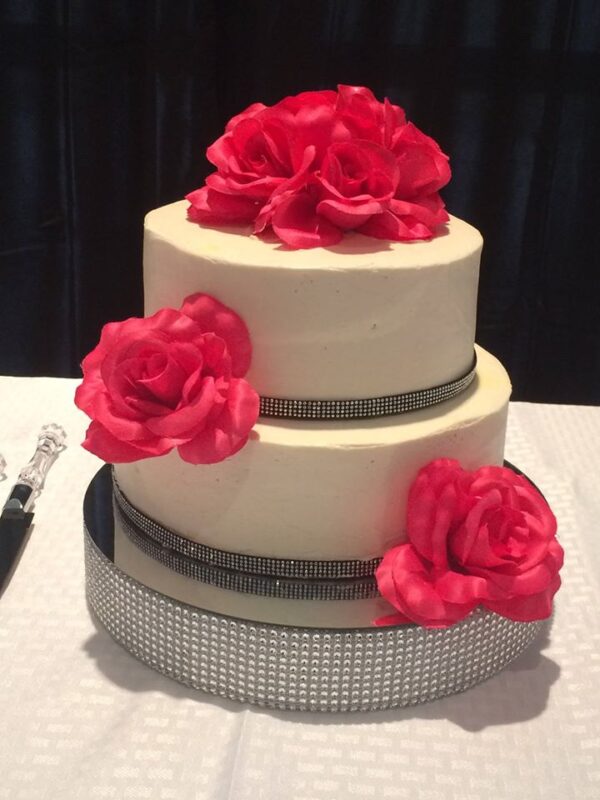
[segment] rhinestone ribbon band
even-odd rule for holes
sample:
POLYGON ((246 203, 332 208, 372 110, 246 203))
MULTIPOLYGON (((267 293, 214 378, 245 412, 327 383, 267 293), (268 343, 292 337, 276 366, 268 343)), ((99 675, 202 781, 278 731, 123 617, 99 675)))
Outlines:
POLYGON ((234 700, 279 709, 326 712, 383 710, 430 701, 464 690, 492 676, 519 656, 547 624, 542 622, 521 623, 478 609, 463 621, 445 630, 427 629, 412 625, 347 629, 295 627, 246 620, 196 608, 159 593, 122 572, 95 544, 90 529, 85 530, 86 592, 89 606, 109 634, 134 656, 158 672, 192 688, 234 700))
POLYGON ((351 600, 372 598, 378 596, 377 586, 373 576, 380 559, 335 561, 310 561, 253 556, 220 550, 192 541, 164 527, 141 512, 128 501, 113 476, 113 496, 123 530, 133 543, 146 554, 179 574, 214 586, 239 592, 286 599, 321 600, 351 600))
POLYGON ((267 557, 236 553, 210 547, 184 537, 157 523, 131 504, 120 488, 113 473, 113 488, 115 499, 120 509, 128 520, 163 547, 167 548, 185 556, 229 570, 273 577, 304 579, 332 579, 372 577, 381 560, 380 557, 365 561, 357 560, 325 560, 321 561, 267 557))
POLYGON ((315 420, 345 420, 370 418, 401 414, 429 407, 455 397, 468 388, 475 376, 476 366, 476 355, 467 373, 451 382, 434 387, 401 394, 371 398, 348 400, 319 400, 313 399, 301 400, 267 397, 260 397, 260 415, 266 417, 315 420))

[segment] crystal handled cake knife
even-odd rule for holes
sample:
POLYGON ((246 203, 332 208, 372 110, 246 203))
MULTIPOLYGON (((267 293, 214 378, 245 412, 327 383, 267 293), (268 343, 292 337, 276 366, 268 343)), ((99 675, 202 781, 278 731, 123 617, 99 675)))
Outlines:
POLYGON ((33 519, 32 507, 42 488, 47 474, 58 454, 64 447, 66 434, 63 428, 53 423, 42 427, 35 452, 28 464, 22 469, 15 484, 12 488, 0 516, 0 593, 8 581, 25 540, 27 532, 33 519))

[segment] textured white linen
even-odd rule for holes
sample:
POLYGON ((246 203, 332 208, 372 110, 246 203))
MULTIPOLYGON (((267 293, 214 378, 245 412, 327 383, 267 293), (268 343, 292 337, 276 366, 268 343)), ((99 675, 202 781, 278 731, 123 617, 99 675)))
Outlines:
POLYGON ((78 446, 87 421, 71 404, 75 380, 0 378, 0 449, 8 460, 7 479, 0 483, 1 499, 32 452, 39 427, 50 420, 65 426, 70 444, 51 470, 37 508, 31 537, 17 570, 0 601, 0 797, 15 800, 130 798, 165 800, 345 800, 356 798, 431 800, 598 798, 600 787, 600 408, 511 404, 506 455, 540 485, 557 514, 567 558, 550 637, 534 645, 506 671, 466 693, 423 706, 377 714, 327 715, 270 712, 215 699, 178 685, 137 662, 92 623, 84 601, 81 504, 85 487, 101 463, 78 446))

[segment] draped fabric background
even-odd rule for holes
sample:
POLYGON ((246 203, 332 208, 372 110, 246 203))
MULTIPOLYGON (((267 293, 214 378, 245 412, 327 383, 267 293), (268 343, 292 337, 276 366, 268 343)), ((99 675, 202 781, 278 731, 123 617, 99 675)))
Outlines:
POLYGON ((90 0, 4 0, 0 3, 3 40, 0 50, 2 107, 0 122, 1 193, 0 256, 0 373, 75 376, 82 356, 96 343, 103 322, 141 313, 142 222, 145 212, 199 186, 210 169, 203 151, 220 134, 227 119, 255 100, 269 103, 308 88, 334 87, 338 82, 368 85, 380 99, 386 94, 451 155, 454 178, 443 194, 451 212, 479 227, 485 239, 480 286, 478 341, 501 358, 512 376, 517 400, 600 403, 599 136, 600 4, 593 0, 494 1, 410 0, 233 1, 229 0, 121 0, 112 4, 90 0))

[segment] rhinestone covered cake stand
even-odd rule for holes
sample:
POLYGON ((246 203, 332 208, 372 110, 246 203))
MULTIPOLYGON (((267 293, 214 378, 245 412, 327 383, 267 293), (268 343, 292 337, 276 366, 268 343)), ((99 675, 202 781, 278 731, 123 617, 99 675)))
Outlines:
POLYGON ((333 629, 285 626, 236 618, 197 608, 159 593, 136 580, 115 565, 111 468, 104 466, 90 484, 84 504, 86 591, 89 607, 111 636, 134 656, 157 671, 188 686, 218 696, 278 709, 313 711, 374 711, 426 702, 464 690, 496 674, 521 653, 540 632, 546 621, 515 622, 481 609, 448 629, 434 630, 408 625, 379 628, 333 629))

